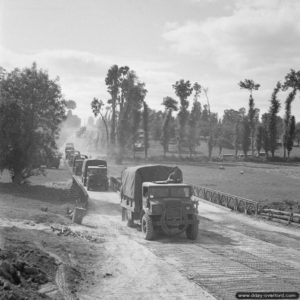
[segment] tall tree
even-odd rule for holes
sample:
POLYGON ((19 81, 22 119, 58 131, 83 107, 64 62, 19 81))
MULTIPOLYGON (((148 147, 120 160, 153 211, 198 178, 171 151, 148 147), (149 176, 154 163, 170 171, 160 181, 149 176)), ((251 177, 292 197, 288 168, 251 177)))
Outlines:
POLYGON ((126 77, 122 78, 121 91, 121 97, 119 119, 117 132, 118 134, 118 149, 119 151, 117 159, 119 163, 122 161, 125 148, 128 142, 132 143, 133 138, 136 134, 138 128, 137 123, 138 119, 137 115, 140 114, 143 102, 146 96, 147 92, 146 88, 144 83, 139 82, 138 78, 134 71, 130 71, 126 70, 126 77))
POLYGON ((10 170, 15 182, 20 183, 26 178, 34 174, 33 170, 39 167, 57 149, 56 142, 59 135, 59 125, 65 119, 66 103, 63 99, 61 93, 61 89, 57 80, 51 80, 46 71, 38 70, 35 62, 30 68, 26 68, 22 70, 16 69, 9 73, 0 80, 0 171, 6 169, 10 170))
POLYGON ((245 158, 247 158, 247 155, 251 144, 251 140, 250 136, 251 132, 251 128, 250 123, 247 116, 243 118, 242 123, 242 129, 241 140, 242 148, 245 158))
POLYGON ((268 113, 266 113, 262 115, 262 146, 265 152, 267 158, 269 157, 270 145, 269 125, 270 119, 270 114, 268 113))
POLYGON ((111 126, 110 135, 110 141, 113 146, 115 145, 116 129, 116 117, 117 103, 120 85, 119 79, 120 75, 119 67, 117 65, 113 65, 108 71, 107 75, 105 79, 105 82, 107 86, 107 90, 111 96, 111 100, 109 100, 109 104, 111 104, 112 112, 111 126))
MULTIPOLYGON (((208 148, 208 156, 209 160, 211 160, 213 147, 214 145, 214 118, 212 113, 211 112, 210 108, 210 104, 208 96, 208 88, 204 88, 203 90, 207 101, 207 111, 208 115, 209 131, 209 137, 207 142, 208 148)), ((217 123, 218 122, 218 118, 216 118, 217 123)))
POLYGON ((165 157, 168 150, 168 147, 170 139, 170 123, 172 116, 172 112, 178 110, 178 106, 177 108, 178 103, 176 100, 171 97, 168 96, 163 99, 163 103, 162 103, 165 107, 165 114, 162 126, 162 130, 161 141, 163 148, 164 153, 164 157, 165 157))
POLYGON ((292 115, 290 120, 289 127, 287 141, 287 146, 288 158, 290 157, 290 153, 292 150, 295 137, 295 132, 296 126, 295 117, 293 116, 292 115))
POLYGON ((271 101, 271 105, 269 111, 268 134, 269 132, 269 145, 272 157, 273 158, 274 158, 276 147, 277 149, 277 140, 278 136, 277 129, 277 114, 279 111, 280 107, 280 103, 278 99, 277 100, 277 95, 281 88, 281 84, 282 83, 278 82, 272 94, 271 101))
POLYGON ((199 140, 198 125, 200 120, 201 114, 201 105, 199 101, 195 97, 193 104, 188 120, 188 133, 187 133, 190 156, 192 156, 195 152, 196 144, 198 146, 200 138, 199 140))
POLYGON ((241 143, 240 122, 241 124, 240 119, 237 119, 234 127, 234 143, 235 155, 236 160, 238 156, 238 151, 241 143))
MULTIPOLYGON (((235 148, 236 142, 240 143, 240 139, 236 131, 240 125, 240 123, 244 115, 243 116, 243 112, 240 108, 240 110, 228 109, 229 110, 224 110, 224 112, 222 122, 222 137, 223 143, 225 142, 228 146, 232 145, 234 149, 235 148), (237 142, 236 137, 238 137, 238 141, 237 142)), ((237 147, 239 147, 238 144, 237 147)))
MULTIPOLYGON (((99 114, 101 118, 105 127, 106 135, 106 143, 107 149, 108 151, 109 141, 109 132, 107 118, 105 118, 105 116, 103 112, 104 104, 104 102, 103 101, 98 99, 94 97, 91 103, 91 107, 94 115, 96 118, 99 114)), ((99 138, 99 134, 98 132, 98 136, 99 138)))
POLYGON ((144 139, 144 147, 145 157, 147 160, 148 156, 149 140, 149 109, 147 104, 144 100, 143 103, 143 121, 144 139))
POLYGON ((297 122, 296 125, 295 134, 295 138, 297 142, 297 146, 300 147, 300 122, 297 122))
POLYGON ((258 111, 255 107, 254 100, 252 94, 253 94, 253 90, 258 90, 260 86, 260 84, 256 84, 253 80, 247 79, 243 80, 245 81, 241 81, 240 80, 239 85, 241 89, 246 89, 250 91, 249 102, 248 118, 248 122, 250 127, 251 147, 252 155, 254 155, 254 138, 256 123, 257 118, 258 120, 258 111))
POLYGON ((258 157, 260 156, 260 152, 262 148, 263 142, 264 129, 262 125, 260 125, 257 127, 256 138, 256 148, 258 156, 258 157))
POLYGON ((189 114, 188 109, 187 111, 189 105, 188 98, 192 93, 193 89, 192 85, 191 85, 190 81, 185 81, 182 79, 178 81, 173 85, 173 89, 175 90, 175 94, 179 97, 180 101, 180 105, 179 112, 177 116, 179 124, 178 139, 178 150, 179 156, 181 153, 183 144, 184 144, 186 129, 186 125, 188 118, 189 114))
POLYGON ((300 91, 300 71, 296 71, 292 69, 291 69, 289 73, 285 76, 285 81, 282 87, 283 90, 286 91, 292 89, 289 93, 285 102, 285 106, 284 127, 283 143, 284 151, 284 158, 286 158, 286 153, 288 145, 288 140, 290 135, 289 130, 290 132, 291 122, 291 104, 295 98, 296 96, 297 91, 300 91))

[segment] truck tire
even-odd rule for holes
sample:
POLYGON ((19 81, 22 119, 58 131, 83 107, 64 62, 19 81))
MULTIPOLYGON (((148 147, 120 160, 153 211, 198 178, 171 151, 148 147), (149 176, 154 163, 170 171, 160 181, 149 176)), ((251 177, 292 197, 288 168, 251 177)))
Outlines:
POLYGON ((197 236, 198 236, 199 226, 199 225, 196 218, 194 217, 193 219, 195 223, 193 224, 188 225, 187 229, 186 230, 186 235, 188 239, 192 240, 196 240, 197 236))
POLYGON ((126 216, 127 212, 126 213, 126 208, 122 207, 122 221, 125 221, 126 220, 126 216))
POLYGON ((142 218, 142 231, 146 240, 152 240, 154 237, 154 229, 151 217, 148 214, 144 214, 142 218))
POLYGON ((133 228, 134 227, 134 223, 133 219, 132 212, 128 210, 126 210, 126 217, 127 223, 127 227, 133 228))

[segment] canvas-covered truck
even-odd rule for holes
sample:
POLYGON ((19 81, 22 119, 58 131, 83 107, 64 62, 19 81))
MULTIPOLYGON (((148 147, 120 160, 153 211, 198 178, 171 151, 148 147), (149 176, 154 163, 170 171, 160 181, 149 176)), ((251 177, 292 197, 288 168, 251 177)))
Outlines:
POLYGON ((87 182, 86 187, 87 185, 87 190, 102 190, 106 191, 108 190, 108 186, 107 167, 105 166, 88 166, 87 171, 87 182))
POLYGON ((107 162, 105 160, 95 159, 86 159, 83 161, 82 168, 82 182, 85 187, 87 183, 87 175, 88 167, 91 166, 101 166, 107 168, 107 162))
MULTIPOLYGON (((121 187, 120 191, 122 212, 122 221, 127 220, 127 225, 131 227, 136 222, 140 224, 143 233, 146 240, 151 240, 155 237, 155 232, 161 229, 167 234, 177 233, 185 231, 187 238, 194 240, 197 238, 199 221, 198 220, 198 209, 197 204, 192 198, 192 188, 189 184, 185 184, 180 180, 174 179, 174 168, 162 165, 147 165, 145 166, 129 167, 123 170, 121 177, 121 187)), ((176 166, 177 170, 181 171, 176 166)))

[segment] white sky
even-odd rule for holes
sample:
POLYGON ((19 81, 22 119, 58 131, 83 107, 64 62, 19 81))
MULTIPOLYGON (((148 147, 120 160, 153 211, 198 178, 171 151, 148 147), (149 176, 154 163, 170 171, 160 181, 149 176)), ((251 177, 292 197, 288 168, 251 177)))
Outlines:
MULTIPOLYGON (((91 112, 90 103, 94 96, 104 100, 109 99, 104 80, 108 69, 112 64, 126 65, 135 70, 141 81, 145 82, 148 93, 146 100, 152 109, 161 109, 162 98, 166 96, 176 97, 171 85, 180 79, 195 81, 209 88, 209 94, 212 110, 219 113, 220 118, 224 109, 248 107, 248 92, 239 89, 238 82, 246 78, 252 79, 261 85, 260 90, 254 93, 255 103, 262 113, 268 110, 271 93, 277 81, 282 81, 291 68, 300 70, 300 0, 294 0, 120 0, 0 0, 0 38, 0 65, 10 71, 15 67, 31 66, 32 62, 36 61, 39 67, 47 70, 52 78, 59 76, 63 93, 67 99, 75 99, 78 107, 75 112, 86 121, 91 112)), ((292 105, 292 112, 296 117, 296 121, 300 121, 300 97, 298 94, 292 105)), ((282 94, 282 107, 280 112, 282 116, 285 98, 282 94)), ((203 95, 201 102, 205 102, 203 95)))

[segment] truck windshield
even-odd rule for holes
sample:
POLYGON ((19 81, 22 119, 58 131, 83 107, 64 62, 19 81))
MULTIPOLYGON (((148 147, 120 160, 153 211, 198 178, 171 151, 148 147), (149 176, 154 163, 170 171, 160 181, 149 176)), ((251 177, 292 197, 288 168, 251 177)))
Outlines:
POLYGON ((190 197, 190 188, 188 187, 171 187, 170 190, 170 197, 190 197))
POLYGON ((159 198, 168 197, 169 195, 169 191, 168 187, 152 187, 154 188, 150 188, 149 194, 150 198, 159 198))

